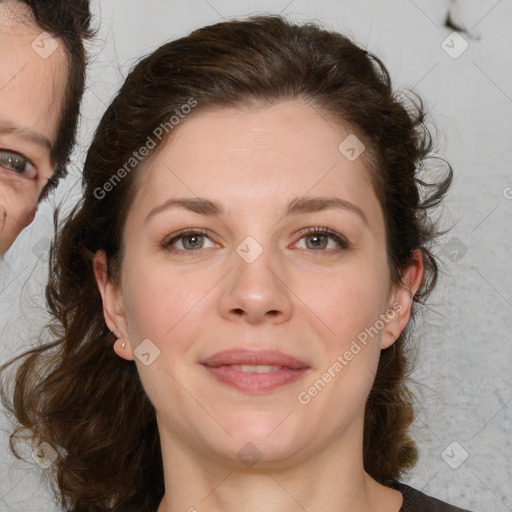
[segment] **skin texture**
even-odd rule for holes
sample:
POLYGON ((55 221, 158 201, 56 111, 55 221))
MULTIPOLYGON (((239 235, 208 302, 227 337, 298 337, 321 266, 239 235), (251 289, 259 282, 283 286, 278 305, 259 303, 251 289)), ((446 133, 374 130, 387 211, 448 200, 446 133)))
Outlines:
POLYGON ((95 273, 103 299, 106 324, 120 338, 114 347, 119 357, 135 361, 145 390, 156 409, 163 454, 166 492, 158 512, 176 512, 180 510, 236 511, 297 511, 300 505, 309 511, 399 511, 402 495, 377 483, 364 472, 362 457, 363 409, 375 375, 380 351, 393 343, 408 322, 413 295, 420 284, 423 268, 419 252, 403 279, 407 287, 392 287, 385 255, 384 217, 361 157, 351 163, 337 147, 351 133, 348 127, 336 126, 301 101, 290 101, 259 109, 198 112, 184 121, 142 172, 141 181, 125 226, 125 252, 118 284, 107 277, 104 253, 96 254, 95 273), (219 384, 199 362, 219 351, 235 347, 278 350, 306 362, 310 369, 301 380, 268 393, 250 394, 219 384), (310 387, 350 346, 357 335, 372 325, 396 303, 400 310, 330 383, 306 405, 299 403, 297 395, 310 387), (339 197, 361 208, 368 222, 349 210, 333 209, 282 217, 290 201, 304 197, 339 197), (218 218, 175 208, 163 210, 144 221, 150 211, 172 197, 206 197, 223 205, 226 214, 218 218), (197 239, 179 239, 169 248, 162 247, 167 237, 185 228, 202 228, 209 233, 194 250, 197 239), (134 355, 134 349, 146 338, 160 349, 159 356, 147 367, 134 355), (304 235, 304 229, 327 226, 349 240, 349 249, 341 248, 334 239, 304 235), (248 235, 254 238, 264 251, 249 264, 235 250, 248 235), (262 459, 250 469, 240 462, 236 453, 249 441, 258 448, 262 459))
POLYGON ((31 46, 43 31, 32 21, 30 8, 14 1, 1 1, 0 6, 0 101, 0 255, 4 254, 22 230, 31 223, 35 215, 39 196, 43 188, 54 172, 54 164, 50 157, 50 147, 54 143, 62 109, 66 84, 67 60, 64 50, 60 44, 50 55, 49 50, 59 43, 54 39, 38 39, 34 44, 41 54, 31 46))

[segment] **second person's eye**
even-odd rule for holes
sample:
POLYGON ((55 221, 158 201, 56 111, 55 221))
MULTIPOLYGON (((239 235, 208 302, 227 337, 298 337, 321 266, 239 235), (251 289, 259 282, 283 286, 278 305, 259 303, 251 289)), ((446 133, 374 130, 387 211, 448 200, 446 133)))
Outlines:
POLYGON ((6 150, 0 149, 0 167, 6 169, 10 170, 30 179, 33 179, 37 177, 37 170, 33 164, 27 159, 18 153, 6 150))

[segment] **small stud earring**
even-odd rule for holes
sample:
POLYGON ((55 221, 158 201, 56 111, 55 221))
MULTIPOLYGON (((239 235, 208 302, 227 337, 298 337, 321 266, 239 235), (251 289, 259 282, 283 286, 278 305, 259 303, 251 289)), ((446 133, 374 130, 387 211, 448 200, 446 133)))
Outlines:
POLYGON ((125 348, 126 344, 126 342, 123 342, 121 346, 123 348, 125 348))

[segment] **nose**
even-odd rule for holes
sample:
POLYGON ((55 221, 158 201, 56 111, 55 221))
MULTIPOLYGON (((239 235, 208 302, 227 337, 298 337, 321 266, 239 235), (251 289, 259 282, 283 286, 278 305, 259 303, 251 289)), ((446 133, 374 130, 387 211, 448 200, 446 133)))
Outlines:
POLYGON ((266 322, 275 323, 284 323, 292 317, 293 305, 291 298, 293 294, 288 284, 285 270, 272 259, 269 251, 263 250, 262 254, 254 261, 249 263, 234 252, 233 257, 233 269, 227 274, 219 300, 220 311, 222 316, 231 321, 244 321, 251 324, 258 324, 266 322))

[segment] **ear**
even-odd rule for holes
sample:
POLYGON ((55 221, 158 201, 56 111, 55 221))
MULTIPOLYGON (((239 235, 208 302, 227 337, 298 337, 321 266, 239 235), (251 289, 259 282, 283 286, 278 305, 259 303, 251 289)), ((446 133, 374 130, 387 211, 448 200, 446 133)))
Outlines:
POLYGON ((424 268, 422 255, 421 251, 418 249, 413 251, 413 259, 407 268, 400 283, 395 286, 390 296, 391 303, 386 314, 388 321, 381 340, 381 349, 389 348, 398 338, 410 319, 411 310, 414 296, 422 282, 424 274, 424 268))
POLYGON ((120 284, 114 282, 108 274, 108 261, 104 251, 99 251, 94 255, 93 265, 96 281, 102 298, 104 319, 108 327, 117 338, 126 342, 126 346, 123 348, 114 343, 114 349, 119 356, 129 360, 134 360, 131 344, 129 337, 125 313, 124 302, 120 284))

